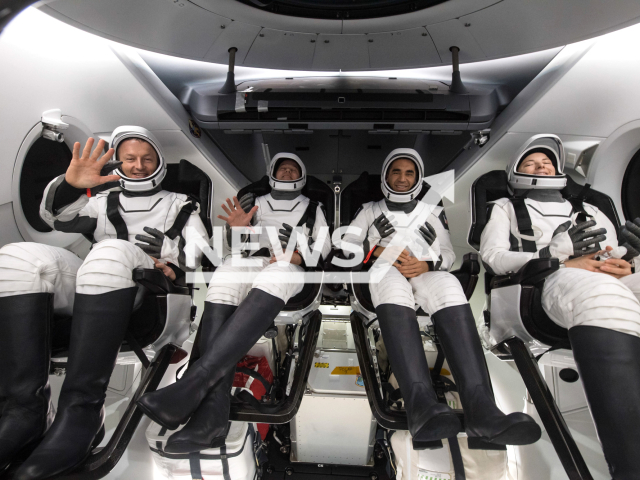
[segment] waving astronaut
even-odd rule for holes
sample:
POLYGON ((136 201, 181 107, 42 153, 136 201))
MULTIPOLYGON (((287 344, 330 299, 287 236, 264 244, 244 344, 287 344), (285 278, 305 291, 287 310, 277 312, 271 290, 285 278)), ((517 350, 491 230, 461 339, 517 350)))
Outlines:
POLYGON ((568 329, 571 345, 601 443, 613 478, 618 479, 637 478, 640 467, 640 409, 638 402, 640 393, 640 273, 632 274, 631 262, 637 262, 640 228, 630 221, 622 231, 624 238, 619 243, 613 223, 594 206, 585 203, 576 207, 562 196, 561 191, 566 185, 564 170, 565 154, 561 140, 556 135, 544 134, 530 138, 508 166, 508 181, 515 194, 512 199, 504 198, 494 202, 488 222, 482 234, 480 254, 485 265, 493 274, 505 274, 517 271, 531 259, 555 257, 561 261, 561 268, 546 278, 542 292, 542 304, 545 312, 557 324, 568 329), (606 250, 608 259, 596 258, 606 250))
POLYGON ((132 279, 132 270, 137 267, 154 268, 154 264, 173 280, 186 268, 195 268, 200 258, 194 253, 194 265, 186 265, 183 247, 189 231, 208 238, 196 207, 186 196, 161 190, 161 182, 166 172, 165 160, 159 143, 150 132, 141 127, 123 126, 113 132, 109 149, 103 156, 105 142, 101 139, 92 153, 93 139, 89 138, 81 155, 79 142, 74 145, 72 161, 65 174, 53 180, 45 190, 40 213, 45 222, 58 231, 77 232, 93 236, 95 243, 84 261, 67 250, 37 243, 16 243, 0 248, 0 357, 5 368, 0 385, 7 400, 0 422, 0 470, 26 448, 37 447, 15 474, 16 480, 48 478, 76 466, 103 437, 105 392, 134 307, 138 287, 132 279), (48 379, 50 352, 50 325, 52 312, 73 315, 66 377, 59 397, 57 413, 52 425, 48 379), (114 152, 121 163, 113 175, 101 175, 101 171, 114 152), (86 190, 100 185, 121 188, 88 197, 86 190))
POLYGON ((425 448, 425 442, 456 436, 460 429, 460 424, 455 414, 448 406, 438 402, 433 388, 417 322, 415 307, 416 302, 430 315, 456 381, 465 413, 467 435, 497 444, 530 444, 540 439, 541 431, 533 419, 522 413, 504 414, 496 407, 473 315, 460 283, 448 270, 454 262, 455 258, 443 209, 417 200, 423 185, 423 161, 414 149, 401 148, 391 152, 383 163, 381 186, 385 199, 362 206, 351 225, 359 228, 359 233, 347 233, 342 241, 363 246, 367 256, 366 263, 377 258, 371 270, 370 291, 387 351, 404 400, 414 449, 425 448))
POLYGON ((237 257, 229 258, 215 271, 207 292, 199 347, 202 355, 176 384, 143 396, 137 403, 147 415, 161 425, 173 430, 188 420, 187 425, 168 439, 165 450, 172 453, 193 452, 224 445, 230 406, 230 393, 236 364, 265 332, 289 299, 302 291, 304 284, 304 265, 312 250, 325 258, 331 247, 326 220, 320 205, 300 193, 306 182, 306 169, 299 157, 290 153, 279 153, 270 162, 270 179, 271 193, 253 199, 250 194, 242 198, 240 203, 236 197, 221 206, 228 216, 218 216, 230 226, 242 230, 252 224, 248 247, 253 266, 239 266, 237 257), (282 246, 283 256, 278 253, 272 255, 271 250, 278 251, 282 246), (296 243, 303 253, 294 252, 296 243), (275 246, 271 240, 276 233, 275 246), (295 240, 293 232, 300 233, 295 240))

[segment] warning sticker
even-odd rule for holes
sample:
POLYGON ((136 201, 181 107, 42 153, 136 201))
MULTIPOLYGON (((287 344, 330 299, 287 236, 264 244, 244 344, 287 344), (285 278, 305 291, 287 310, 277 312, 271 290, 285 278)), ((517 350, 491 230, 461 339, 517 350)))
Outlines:
POLYGON ((329 368, 329 363, 327 363, 315 362, 314 367, 317 368, 329 368))
POLYGON ((343 367, 335 367, 331 373, 331 375, 359 375, 361 374, 359 366, 345 366, 343 367))
POLYGON ((418 480, 451 480, 451 475, 446 473, 436 472, 420 469, 419 468, 418 475, 418 480))

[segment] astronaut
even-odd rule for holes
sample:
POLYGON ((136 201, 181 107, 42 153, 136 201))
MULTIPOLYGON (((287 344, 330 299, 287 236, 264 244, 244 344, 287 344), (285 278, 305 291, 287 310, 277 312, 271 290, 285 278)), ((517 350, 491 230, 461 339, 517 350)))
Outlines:
POLYGON ((104 404, 106 389, 136 301, 138 287, 132 279, 132 270, 138 267, 160 269, 172 279, 198 266, 201 254, 185 255, 185 245, 193 234, 209 238, 198 213, 199 207, 184 195, 161 190, 161 184, 166 172, 165 160, 159 143, 150 132, 141 127, 123 126, 113 132, 109 150, 103 155, 105 142, 101 139, 92 153, 93 139, 89 138, 81 155, 79 142, 74 145, 72 160, 65 174, 53 180, 45 190, 40 210, 41 218, 55 230, 91 235, 95 243, 84 261, 65 249, 36 243, 10 243, 0 249, 0 359, 6 372, 0 377, 1 393, 8 398, 0 421, 0 470, 15 457, 33 452, 18 470, 14 478, 22 480, 48 478, 71 469, 84 460, 91 450, 104 436, 104 404), (61 391, 54 421, 48 382, 50 354, 50 325, 53 312, 72 316, 67 372, 61 391), (110 189, 88 197, 88 189, 110 189), (101 170, 114 171, 113 175, 101 175, 101 170), (107 163, 114 152, 117 162, 107 163))
POLYGON ((230 392, 236 364, 255 342, 262 336, 289 299, 302 291, 304 284, 304 265, 312 266, 312 250, 324 259, 330 251, 331 247, 327 224, 321 205, 300 194, 306 182, 306 169, 299 157, 290 153, 279 153, 272 158, 269 171, 271 193, 254 199, 250 195, 243 197, 240 203, 236 197, 221 206, 227 215, 218 217, 240 233, 252 223, 246 248, 254 266, 240 266, 236 256, 227 259, 214 273, 208 289, 202 321, 200 348, 202 355, 177 383, 158 391, 146 394, 137 403, 150 418, 166 428, 174 430, 189 419, 185 427, 171 436, 166 443, 165 451, 173 453, 192 452, 223 445, 229 416, 230 392))
POLYGON ((640 302, 640 273, 632 274, 631 261, 637 266, 640 228, 630 221, 622 231, 623 239, 617 240, 614 226, 607 217, 593 205, 571 202, 563 198, 561 191, 567 183, 564 172, 565 154, 561 140, 556 135, 544 134, 532 137, 514 157, 507 169, 509 186, 515 192, 513 197, 495 201, 481 239, 481 256, 486 268, 492 273, 499 275, 517 271, 531 259, 555 257, 561 262, 561 268, 546 278, 542 292, 542 307, 551 320, 568 330, 574 356, 611 475, 615 480, 637 478, 640 470, 640 405, 640 302))
POLYGON ((480 341, 472 312, 459 281, 448 272, 455 260, 443 208, 417 200, 423 186, 423 161, 414 149, 399 148, 391 152, 383 162, 381 184, 385 199, 363 205, 351 224, 359 233, 347 233, 342 242, 365 246, 366 264, 376 261, 370 269, 371 279, 369 286, 385 345, 403 396, 414 450, 426 448, 427 442, 456 436, 460 429, 459 419, 448 406, 438 402, 432 385, 416 316, 415 304, 419 305, 430 315, 456 381, 465 413, 467 435, 497 444, 529 444, 538 440, 542 432, 534 420, 522 413, 504 414, 496 407, 480 341))

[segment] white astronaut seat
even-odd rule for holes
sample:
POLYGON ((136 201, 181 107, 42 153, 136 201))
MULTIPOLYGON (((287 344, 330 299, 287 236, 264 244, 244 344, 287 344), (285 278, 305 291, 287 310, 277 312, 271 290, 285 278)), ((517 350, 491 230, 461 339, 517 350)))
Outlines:
MULTIPOLYGON (((391 407, 393 392, 381 385, 379 363, 377 359, 376 340, 379 333, 375 328, 377 317, 371 299, 369 284, 352 281, 350 287, 350 302, 353 309, 351 321, 358 357, 367 394, 374 415, 381 426, 390 430, 408 430, 406 412, 391 407)), ((364 171, 360 177, 345 188, 341 195, 341 225, 348 225, 355 216, 360 206, 367 202, 381 200, 383 196, 380 186, 380 175, 371 175, 364 171)), ((422 333, 431 338, 438 351, 432 371, 432 380, 440 400, 444 401, 445 392, 450 391, 451 383, 440 374, 446 357, 440 347, 428 314, 416 305, 419 325, 422 333)), ((476 286, 480 267, 477 254, 470 253, 464 256, 460 269, 450 272, 459 279, 468 300, 472 295, 476 286)), ((469 447, 504 451, 505 447, 480 443, 469 447)), ((464 415, 462 410, 453 410, 459 415, 464 433, 464 415)), ((431 448, 438 448, 442 446, 442 441, 435 441, 431 448)), ((426 187, 417 198, 421 199, 428 190, 426 187)))
MULTIPOLYGON (((503 361, 514 360, 557 454, 570 478, 592 478, 587 466, 538 367, 538 361, 545 353, 558 349, 571 349, 567 329, 560 327, 549 318, 542 307, 542 288, 546 277, 559 269, 559 261, 555 258, 541 258, 531 260, 518 271, 509 275, 494 275, 485 270, 485 290, 488 308, 484 313, 484 319, 494 344, 490 351, 503 361)), ((469 245, 479 251, 482 232, 490 216, 491 202, 498 199, 512 196, 509 190, 506 170, 493 170, 476 179, 471 188, 471 206, 472 220, 468 238, 469 245)), ((585 202, 595 206, 606 215, 619 233, 620 222, 614 203, 609 196, 575 182, 571 177, 567 175, 567 185, 561 192, 564 198, 571 202, 585 202)))
MULTIPOLYGON (((103 448, 95 449, 81 468, 72 474, 81 478, 100 478, 106 475, 119 461, 143 416, 135 402, 140 396, 157 388, 169 365, 178 363, 188 355, 181 347, 192 332, 192 324, 197 314, 193 301, 194 286, 183 282, 172 283, 160 270, 138 268, 133 271, 133 279, 141 285, 138 295, 142 297, 142 301, 133 313, 126 336, 116 361, 117 365, 127 365, 140 361, 146 369, 138 387, 111 438, 103 448)), ((209 177, 197 167, 183 159, 180 164, 167 164, 168 174, 163 182, 163 189, 192 196, 201 206, 200 215, 209 235, 212 230, 211 213, 212 183, 209 177)), ((65 372, 71 317, 54 317, 51 367, 51 371, 59 375, 65 372)), ((201 264, 204 271, 210 271, 212 266, 205 255, 201 264)))
MULTIPOLYGON (((287 423, 296 415, 302 400, 310 371, 322 320, 322 315, 319 310, 323 293, 323 282, 317 283, 306 283, 301 292, 290 299, 276 318, 273 325, 264 335, 273 342, 274 348, 270 351, 274 358, 270 359, 270 365, 275 365, 274 380, 271 390, 265 397, 263 402, 245 401, 250 399, 245 396, 243 401, 237 395, 231 406, 230 417, 231 421, 238 421, 277 424, 287 423), (288 352, 278 352, 275 339, 278 325, 284 328, 288 346, 288 352)), ((303 195, 323 205, 331 232, 333 224, 333 215, 335 198, 332 189, 323 182, 312 176, 307 176, 306 184, 302 191, 303 195)), ((244 187, 237 194, 238 199, 249 192, 259 196, 268 194, 271 190, 268 175, 260 180, 244 187)), ((322 271, 324 267, 321 265, 309 270, 322 271)), ((199 344, 196 338, 194 345, 199 344)))

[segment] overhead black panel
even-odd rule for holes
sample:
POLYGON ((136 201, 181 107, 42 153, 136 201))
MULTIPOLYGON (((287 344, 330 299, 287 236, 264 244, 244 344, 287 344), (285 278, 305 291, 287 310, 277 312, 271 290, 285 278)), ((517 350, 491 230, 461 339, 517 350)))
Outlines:
POLYGON ((242 3, 262 10, 278 14, 298 17, 326 19, 364 19, 384 17, 395 15, 410 13, 443 3, 448 0, 360 0, 356 1, 350 0, 237 0, 242 3))

